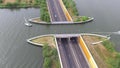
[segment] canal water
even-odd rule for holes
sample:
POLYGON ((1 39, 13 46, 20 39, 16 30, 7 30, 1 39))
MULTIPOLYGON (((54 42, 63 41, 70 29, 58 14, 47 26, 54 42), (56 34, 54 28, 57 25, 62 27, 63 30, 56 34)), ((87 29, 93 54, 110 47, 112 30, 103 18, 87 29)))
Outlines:
MULTIPOLYGON (((32 37, 45 34, 52 34, 73 33, 92 32, 115 32, 120 30, 120 18, 119 20, 120 13, 119 13, 120 11, 119 6, 120 8, 119 0, 80 0, 75 0, 76 4, 77 2, 77 7, 79 11, 79 14, 82 15, 90 16, 95 18, 96 19, 92 22, 84 24, 66 25, 45 25, 33 24, 33 26, 31 27, 27 27, 24 25, 25 21, 24 22, 24 17, 27 19, 34 17, 39 17, 40 15, 40 10, 35 8, 21 9, 0 9, 0 48, 0 68, 42 68, 43 57, 42 56, 42 51, 41 47, 37 47, 27 43, 26 40, 32 37)), ((111 35, 111 42, 112 40, 115 44, 115 46, 116 50, 120 51, 120 35, 111 35)))

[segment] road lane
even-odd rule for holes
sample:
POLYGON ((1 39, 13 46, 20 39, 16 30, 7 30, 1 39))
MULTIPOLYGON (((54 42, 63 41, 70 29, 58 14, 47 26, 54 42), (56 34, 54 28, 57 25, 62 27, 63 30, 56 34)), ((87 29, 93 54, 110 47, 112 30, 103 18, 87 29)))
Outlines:
POLYGON ((89 66, 85 58, 83 53, 82 52, 81 48, 79 46, 77 41, 77 37, 69 39, 67 38, 57 38, 58 46, 60 53, 60 55, 62 59, 60 60, 62 60, 63 68, 89 68, 89 66))
POLYGON ((66 49, 62 46, 60 45, 63 45, 60 39, 58 38, 57 37, 58 46, 60 53, 61 58, 63 66, 63 68, 69 68, 72 67, 68 64, 70 64, 70 61, 68 57, 66 49))
POLYGON ((81 68, 89 68, 89 64, 87 62, 87 60, 86 60, 84 55, 78 43, 78 41, 77 37, 73 37, 71 40, 70 44, 71 43, 74 47, 73 47, 76 52, 76 55, 79 57, 77 57, 79 60, 80 65, 81 64, 81 68), (81 62, 81 61, 82 61, 83 62, 81 62))
POLYGON ((62 9, 58 0, 46 0, 48 5, 49 10, 52 22, 66 21, 67 21, 67 20, 62 9))
POLYGON ((52 0, 46 0, 48 5, 49 10, 52 22, 59 21, 59 18, 57 18, 58 15, 55 8, 54 1, 52 0))
POLYGON ((61 21, 67 21, 66 17, 60 4, 60 1, 58 0, 54 0, 58 10, 59 16, 61 17, 61 21))

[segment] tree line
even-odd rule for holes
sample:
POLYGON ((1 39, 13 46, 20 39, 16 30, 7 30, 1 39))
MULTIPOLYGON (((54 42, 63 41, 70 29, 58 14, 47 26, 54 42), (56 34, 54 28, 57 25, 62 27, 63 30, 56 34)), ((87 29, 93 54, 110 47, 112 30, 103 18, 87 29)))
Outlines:
POLYGON ((50 22, 50 17, 48 11, 46 0, 40 0, 40 14, 41 12, 40 16, 42 21, 50 22))
POLYGON ((42 49, 42 52, 44 60, 43 64, 43 68, 52 68, 54 66, 56 68, 60 68, 60 64, 58 55, 57 50, 56 48, 51 48, 53 47, 48 46, 48 44, 45 44, 42 49))

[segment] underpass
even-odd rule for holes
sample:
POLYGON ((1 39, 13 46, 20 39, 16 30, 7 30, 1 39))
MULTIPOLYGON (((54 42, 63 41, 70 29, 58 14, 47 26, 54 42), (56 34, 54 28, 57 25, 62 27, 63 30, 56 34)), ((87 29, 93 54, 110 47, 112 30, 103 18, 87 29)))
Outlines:
POLYGON ((82 51, 82 50, 79 45, 78 42, 78 41, 77 37, 72 37, 70 38, 56 38, 57 40, 59 50, 61 59, 62 61, 63 68, 89 68, 89 65, 85 57, 83 52, 82 51))
MULTIPOLYGON (((62 37, 58 36, 56 38, 57 43, 58 47, 57 49, 58 51, 59 57, 61 65, 61 68, 91 68, 92 65, 94 68, 94 60, 90 58, 92 58, 92 57, 87 49, 87 47, 85 47, 83 41, 81 41, 81 40, 78 35, 79 34, 73 34, 77 36, 65 35, 60 36, 62 37), (71 37, 68 37, 69 36, 71 37)), ((68 15, 67 13, 65 10, 63 11, 62 7, 63 9, 62 1, 60 0, 46 0, 47 2, 47 4, 49 11, 51 19, 51 23, 53 24, 57 23, 55 24, 61 24, 61 22, 64 23, 71 23, 66 21, 68 21, 68 18, 66 19, 66 15, 68 15)), ((67 16, 67 18, 68 17, 70 16, 67 16)))

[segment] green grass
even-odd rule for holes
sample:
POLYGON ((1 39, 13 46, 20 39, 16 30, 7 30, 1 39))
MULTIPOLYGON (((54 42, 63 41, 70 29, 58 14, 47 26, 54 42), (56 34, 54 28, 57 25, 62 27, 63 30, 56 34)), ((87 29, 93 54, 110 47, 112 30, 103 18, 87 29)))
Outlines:
POLYGON ((3 4, 2 0, 0 0, 0 8, 22 8, 35 7, 40 7, 40 1, 42 0, 35 0, 35 2, 29 1, 28 2, 30 3, 24 2, 23 2, 20 0, 15 0, 17 1, 13 3, 9 3, 9 1, 7 4, 3 4))
POLYGON ((72 17, 74 22, 84 22, 90 19, 88 18, 90 17, 84 16, 79 16, 78 9, 77 11, 76 5, 74 1, 75 0, 63 0, 63 2, 68 11, 72 17))
POLYGON ((48 23, 50 22, 50 18, 47 6, 46 0, 40 0, 40 7, 41 7, 40 11, 41 15, 40 16, 42 21, 44 21, 48 23))
POLYGON ((63 0, 63 3, 64 3, 65 7, 67 8, 68 11, 70 10, 71 12, 69 12, 71 16, 72 15, 72 16, 78 16, 79 15, 78 10, 77 10, 75 2, 73 0, 63 0), (68 9, 70 9, 68 10, 68 9))
POLYGON ((55 67, 56 68, 60 68, 60 64, 58 55, 57 50, 56 48, 51 48, 53 47, 48 46, 48 44, 44 44, 43 48, 42 49, 43 58, 44 58, 43 68, 50 68, 55 67))
POLYGON ((115 50, 114 47, 113 43, 107 40, 108 41, 105 41, 102 43, 105 47, 111 54, 110 55, 112 56, 107 56, 106 58, 106 62, 109 66, 109 68, 120 68, 120 53, 115 50))
POLYGON ((89 17, 85 16, 77 16, 73 18, 73 21, 76 22, 83 22, 89 20, 89 17))
POLYGON ((116 51, 115 50, 113 46, 113 43, 107 40, 103 42, 102 43, 108 51, 112 52, 116 51))

